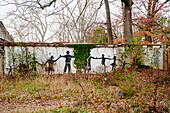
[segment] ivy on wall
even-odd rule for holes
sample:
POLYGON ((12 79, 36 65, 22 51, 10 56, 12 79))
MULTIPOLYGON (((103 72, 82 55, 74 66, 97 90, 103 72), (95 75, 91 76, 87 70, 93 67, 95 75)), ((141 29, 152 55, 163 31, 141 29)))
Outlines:
POLYGON ((85 68, 87 60, 87 58, 88 58, 90 54, 90 50, 95 47, 95 45, 89 44, 74 44, 76 45, 71 45, 68 47, 73 48, 75 49, 73 50, 75 59, 74 61, 75 67, 77 70, 81 72, 81 70, 85 68))

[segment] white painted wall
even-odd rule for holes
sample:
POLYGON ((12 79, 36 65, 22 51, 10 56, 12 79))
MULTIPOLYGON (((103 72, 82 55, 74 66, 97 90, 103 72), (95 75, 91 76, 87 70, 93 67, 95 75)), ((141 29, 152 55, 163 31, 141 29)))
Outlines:
MULTIPOLYGON (((64 47, 57 47, 59 48, 51 47, 37 47, 35 48, 36 58, 37 58, 39 62, 46 62, 46 60, 50 58, 52 56, 54 56, 54 60, 56 59, 61 55, 66 55, 66 51, 70 51, 70 55, 73 55, 73 49, 64 47)), ((59 60, 55 62, 54 68, 55 72, 53 73, 63 73, 64 71, 65 62, 65 58, 60 58, 59 60)), ((74 58, 72 58, 71 63, 71 72, 74 73, 76 72, 76 69, 74 67, 74 58)), ((43 72, 45 72, 44 69, 43 70, 40 66, 39 69, 40 70, 43 72)))
POLYGON ((145 65, 149 65, 153 67, 153 68, 157 68, 160 67, 158 68, 163 69, 163 47, 161 48, 158 46, 155 46, 151 47, 144 47, 145 49, 145 53, 147 53, 147 55, 145 57, 145 65))
MULTIPOLYGON (((74 55, 73 50, 72 48, 62 47, 38 47, 32 48, 34 47, 28 47, 28 52, 32 53, 31 54, 35 52, 35 55, 37 59, 40 63, 45 62, 52 55, 53 55, 55 60, 57 58, 61 55, 66 55, 66 51, 70 51, 70 55, 74 55)), ((145 48, 145 52, 146 52, 150 53, 145 58, 146 60, 145 64, 148 65, 152 65, 152 63, 156 63, 158 64, 160 69, 163 69, 163 48, 157 48, 156 46, 151 49, 147 47, 143 47, 145 48), (154 54, 157 57, 153 57, 154 54)), ((95 48, 91 50, 91 56, 96 57, 101 57, 103 53, 107 58, 113 58, 114 54, 117 58, 118 59, 120 59, 121 54, 120 53, 124 51, 124 49, 123 47, 120 47, 116 48, 95 48)), ((21 48, 19 47, 14 47, 14 52, 12 52, 12 47, 5 47, 5 73, 7 73, 8 72, 7 67, 8 69, 10 65, 12 65, 12 60, 11 54, 14 53, 14 56, 17 57, 21 52, 21 48)), ((104 68, 101 63, 101 59, 92 59, 91 62, 91 69, 90 73, 102 73, 104 70, 104 68)), ((65 58, 61 58, 55 63, 54 67, 55 71, 52 73, 63 73, 65 64, 65 58)), ((112 68, 110 64, 113 63, 113 60, 106 60, 106 66, 107 66, 106 70, 107 72, 111 71, 112 68)), ((71 63, 71 72, 75 74, 76 70, 74 67, 74 58, 72 58, 71 63)), ((38 72, 45 73, 47 73, 44 68, 42 70, 42 67, 37 65, 38 72)), ((116 61, 118 66, 117 67, 121 66, 120 65, 120 62, 118 61, 116 61)))
MULTIPOLYGON (((103 56, 101 55, 104 54, 106 58, 112 58, 113 58, 114 54, 114 49, 112 48, 95 48, 91 50, 91 56, 99 58, 103 56)), ((104 72, 104 68, 102 64, 101 63, 101 59, 92 59, 91 62, 91 69, 92 67, 91 72, 100 73, 104 72)), ((106 59, 106 63, 105 61, 106 67, 106 71, 108 71, 106 72, 111 71, 111 65, 109 64, 113 63, 113 60, 110 60, 106 59)))

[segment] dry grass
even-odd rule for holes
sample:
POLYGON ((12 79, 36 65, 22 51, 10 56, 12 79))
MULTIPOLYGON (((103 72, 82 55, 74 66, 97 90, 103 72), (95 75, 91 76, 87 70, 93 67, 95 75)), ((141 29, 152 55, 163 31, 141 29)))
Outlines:
POLYGON ((170 106, 169 101, 169 81, 164 80, 166 76, 165 72, 160 72, 159 77, 156 71, 149 72, 149 70, 145 70, 140 72, 135 71, 131 72, 116 72, 100 74, 92 74, 88 75, 78 74, 52 75, 49 76, 45 75, 34 77, 16 77, 12 79, 6 77, 2 77, 0 83, 0 112, 55 112, 84 112, 82 111, 91 112, 149 112, 154 111, 155 93, 155 84, 152 82, 157 78, 161 78, 163 81, 157 82, 159 85, 156 95, 156 108, 157 112, 168 112, 170 106), (119 91, 125 92, 127 96, 117 96, 119 91))

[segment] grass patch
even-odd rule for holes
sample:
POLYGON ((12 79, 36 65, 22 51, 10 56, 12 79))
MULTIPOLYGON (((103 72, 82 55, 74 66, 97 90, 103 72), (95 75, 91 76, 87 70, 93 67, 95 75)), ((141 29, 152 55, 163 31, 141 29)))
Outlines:
MULTIPOLYGON (((10 112, 16 111, 23 112, 38 112, 43 113, 72 112, 76 113, 97 112, 149 112, 153 111, 154 101, 154 94, 155 88, 154 79, 158 80, 162 83, 162 79, 161 78, 165 78, 166 74, 165 75, 162 71, 159 79, 154 71, 151 77, 146 71, 139 72, 135 71, 131 72, 121 72, 117 71, 115 72, 99 74, 85 74, 87 75, 79 74, 72 74, 43 76, 39 75, 38 77, 28 78, 30 77, 16 78, 15 80, 4 77, 0 80, 0 104, 4 106, 3 112, 7 111, 10 112), (118 94, 119 90, 127 94, 120 97, 118 94), (12 105, 14 107, 8 107, 12 105)), ((163 83, 165 84, 159 84, 156 97, 157 98, 156 105, 156 109, 162 112, 166 112, 169 106, 168 90, 169 86, 169 82, 163 83)))

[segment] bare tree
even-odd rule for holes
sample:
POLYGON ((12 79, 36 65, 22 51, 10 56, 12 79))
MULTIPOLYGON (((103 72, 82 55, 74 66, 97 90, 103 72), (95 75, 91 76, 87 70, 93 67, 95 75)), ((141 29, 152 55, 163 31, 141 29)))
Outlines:
MULTIPOLYGON (((60 27, 67 29, 63 32, 62 30, 61 33, 62 31, 65 35, 67 32, 67 37, 71 39, 74 42, 87 42, 89 30, 93 25, 93 24, 96 19, 96 17, 101 6, 101 3, 97 3, 100 4, 96 7, 95 1, 90 1, 86 0, 86 1, 77 0, 76 5, 73 7, 67 6, 66 5, 68 4, 66 0, 63 0, 61 1, 64 7, 65 5, 67 9, 62 10, 66 13, 60 15, 59 19, 60 18, 62 17, 64 19, 60 20, 60 27)), ((56 17, 57 19, 59 14, 56 14, 56 17)))
POLYGON ((106 21, 107 25, 108 39, 108 44, 113 44, 113 40, 112 31, 111 23, 110 12, 109 4, 108 0, 104 0, 105 4, 106 14, 106 19, 107 23, 106 21))
POLYGON ((102 5, 102 0, 101 1, 95 0, 79 0, 75 1, 71 0, 47 0, 49 1, 43 0, 9 0, 5 0, 3 1, 7 4, 11 4, 15 7, 17 11, 16 12, 12 12, 13 16, 11 20, 14 24, 13 25, 14 30, 15 28, 15 35, 20 34, 20 38, 22 36, 22 40, 25 41, 38 41, 44 42, 54 38, 59 39, 55 41, 62 41, 83 42, 87 42, 88 40, 90 30, 92 29, 97 18, 98 12, 102 5), (27 38, 26 40, 23 40, 25 38, 27 38), (13 18, 18 18, 16 19, 13 18), (21 32, 19 33, 16 32, 21 32))
MULTIPOLYGON (((48 27, 47 16, 46 16, 41 13, 44 13, 40 10, 35 9, 31 7, 26 7, 24 8, 22 8, 18 9, 17 13, 14 13, 12 17, 11 21, 15 26, 10 25, 14 32, 21 32, 20 33, 21 34, 25 34, 26 37, 24 37, 25 39, 24 41, 36 41, 45 42, 45 37, 47 33, 48 27), (27 9, 26 11, 25 8, 27 9)), ((19 33, 16 34, 17 35, 19 33)), ((24 40, 20 40, 22 41, 24 40)))

